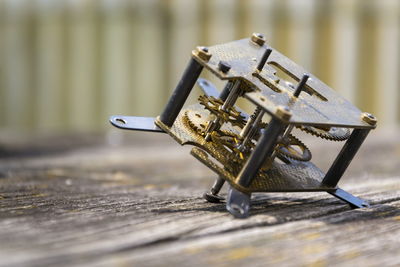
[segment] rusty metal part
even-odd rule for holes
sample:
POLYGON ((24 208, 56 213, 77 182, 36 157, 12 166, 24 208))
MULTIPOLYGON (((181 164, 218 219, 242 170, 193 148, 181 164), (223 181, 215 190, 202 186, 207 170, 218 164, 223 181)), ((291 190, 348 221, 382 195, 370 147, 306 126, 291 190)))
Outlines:
POLYGON ((327 140, 336 141, 342 141, 346 140, 350 137, 351 131, 347 128, 331 127, 326 129, 314 127, 312 126, 299 126, 296 128, 298 128, 303 131, 313 135, 327 140))

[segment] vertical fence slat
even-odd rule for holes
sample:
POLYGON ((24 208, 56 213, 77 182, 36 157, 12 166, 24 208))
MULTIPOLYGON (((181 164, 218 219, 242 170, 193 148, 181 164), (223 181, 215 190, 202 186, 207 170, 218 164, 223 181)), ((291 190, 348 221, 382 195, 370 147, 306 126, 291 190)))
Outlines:
POLYGON ((332 15, 333 11, 332 6, 332 1, 320 1, 316 0, 315 5, 316 11, 314 24, 315 34, 319 37, 314 44, 313 50, 314 60, 313 69, 314 73, 320 80, 324 81, 327 85, 332 86, 332 66, 333 34, 332 15))
POLYGON ((398 0, 382 0, 377 8, 377 12, 379 17, 378 22, 378 38, 379 42, 377 47, 378 51, 377 73, 378 77, 377 88, 374 88, 377 93, 377 114, 380 124, 387 125, 394 125, 398 121, 399 103, 399 76, 400 68, 399 63, 400 52, 399 54, 400 40, 400 5, 398 0))
POLYGON ((4 25, 3 26, 4 33, 2 36, 2 53, 3 57, 2 72, 4 76, 2 77, 4 89, 2 97, 4 98, 2 105, 3 107, 4 125, 9 128, 20 129, 18 130, 28 129, 33 126, 33 120, 32 111, 33 105, 32 101, 34 86, 32 83, 32 63, 30 25, 31 10, 29 1, 20 1, 16 2, 8 1, 3 2, 6 14, 3 18, 4 25))
POLYGON ((163 39, 161 9, 157 7, 159 2, 155 0, 143 0, 136 1, 134 21, 131 30, 134 36, 132 43, 133 50, 130 59, 135 65, 131 72, 134 79, 133 87, 131 89, 134 94, 132 99, 134 104, 131 110, 140 116, 156 116, 161 112, 164 95, 164 91, 168 89, 168 85, 164 83, 164 60, 163 53, 168 53, 165 50, 164 43, 170 41, 163 39))
POLYGON ((377 113, 377 104, 375 100, 377 99, 377 74, 379 70, 377 67, 377 58, 378 54, 377 45, 379 41, 378 36, 378 25, 377 20, 378 16, 376 12, 376 6, 378 3, 372 0, 366 0, 359 3, 360 5, 358 11, 358 37, 357 60, 357 85, 356 104, 363 110, 373 113, 377 113))
POLYGON ((65 113, 65 100, 64 78, 65 64, 64 59, 65 46, 63 22, 64 7, 62 2, 55 1, 55 2, 42 0, 37 2, 36 13, 38 23, 37 28, 35 50, 36 61, 37 99, 36 105, 37 119, 37 127, 41 130, 50 130, 52 131, 64 129, 66 120, 65 113))
MULTIPOLYGON (((129 114, 133 100, 131 99, 132 81, 132 74, 131 69, 132 63, 130 55, 131 49, 130 45, 131 41, 130 21, 129 16, 130 8, 127 1, 123 0, 106 0, 102 2, 101 10, 103 18, 101 47, 102 49, 101 54, 103 61, 101 67, 101 81, 104 86, 100 89, 102 98, 100 104, 102 108, 100 115, 105 122, 110 115, 117 114, 129 114)), ((101 128, 108 128, 108 124, 104 123, 101 128)))
POLYGON ((0 39, 0 129, 6 129, 7 125, 5 123, 5 111, 6 113, 5 105, 6 85, 5 80, 6 78, 5 71, 6 73, 4 61, 5 63, 5 51, 6 53, 5 44, 5 31, 6 27, 5 23, 6 23, 5 17, 7 13, 5 11, 5 3, 4 1, 0 1, 0 36, 3 36, 0 39), (1 63, 2 61, 3 63, 2 65, 1 63))
POLYGON ((334 7, 334 14, 333 48, 332 52, 333 56, 333 71, 332 69, 333 80, 332 84, 335 89, 349 101, 354 102, 356 97, 356 79, 357 63, 357 46, 358 48, 356 13, 357 11, 357 1, 353 0, 336 0, 334 7))
POLYGON ((208 29, 209 36, 208 40, 209 44, 216 44, 226 42, 234 39, 236 34, 235 27, 235 6, 236 2, 229 0, 210 1, 210 7, 209 11, 210 13, 209 17, 210 29, 208 29))
POLYGON ((248 10, 249 14, 247 17, 248 19, 248 26, 249 30, 248 35, 254 32, 258 32, 263 33, 266 37, 268 43, 272 44, 274 38, 273 15, 273 7, 274 1, 256 0, 245 0, 249 6, 248 10))
POLYGON ((68 12, 68 18, 69 22, 67 31, 69 62, 66 74, 67 78, 68 108, 68 124, 71 129, 76 130, 90 130, 96 127, 96 109, 98 97, 97 96, 99 88, 96 87, 96 50, 98 46, 96 42, 95 15, 95 1, 69 1, 68 12))
MULTIPOLYGON (((317 23, 315 20, 315 12, 314 8, 318 1, 312 0, 305 0, 301 1, 291 0, 288 3, 288 8, 290 19, 291 27, 289 45, 292 52, 292 59, 302 66, 306 69, 313 72, 318 76, 320 70, 318 68, 314 68, 313 61, 320 62, 326 62, 326 57, 329 47, 324 47, 320 54, 324 54, 323 58, 317 53, 315 55, 315 48, 319 46, 319 42, 315 42, 314 34, 317 23)), ((323 72, 327 71, 324 67, 321 71, 323 72)))
MULTIPOLYGON (((107 117, 112 114, 146 115, 153 116, 158 115, 166 99, 178 81, 193 48, 198 45, 211 45, 249 36, 253 31, 266 34, 268 43, 303 66, 363 110, 375 113, 380 120, 380 126, 399 124, 400 114, 399 70, 400 58, 400 3, 396 0, 338 0, 330 1, 308 0, 221 0, 217 1, 205 0, 188 1, 184 0, 61 0, 57 1, 43 0, 0 0, 0 101, 1 105, 0 126, 4 130, 99 130, 108 128, 107 117)), ((213 78, 205 73, 204 78, 213 78)), ((224 84, 216 82, 220 88, 224 84)))
MULTIPOLYGON (((206 45, 200 38, 200 28, 197 23, 199 14, 197 13, 198 7, 197 5, 202 3, 195 1, 175 0, 170 2, 171 21, 170 44, 170 50, 165 52, 170 53, 169 71, 170 69, 170 83, 168 88, 168 92, 171 93, 179 81, 186 66, 191 56, 191 52, 197 45, 206 45)), ((195 89, 188 100, 189 102, 193 100, 193 97, 197 96, 195 89)))

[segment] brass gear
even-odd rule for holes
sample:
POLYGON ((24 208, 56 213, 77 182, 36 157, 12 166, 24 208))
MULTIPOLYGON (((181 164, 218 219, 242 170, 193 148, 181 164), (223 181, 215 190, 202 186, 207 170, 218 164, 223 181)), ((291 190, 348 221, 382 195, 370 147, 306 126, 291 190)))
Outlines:
POLYGON ((241 153, 239 149, 237 149, 237 145, 239 144, 239 135, 230 131, 223 130, 219 130, 211 133, 211 138, 214 143, 223 145, 230 149, 233 153, 234 152, 238 154, 241 153))
MULTIPOLYGON (((279 141, 277 146, 275 149, 279 156, 300 161, 307 161, 311 160, 312 156, 311 152, 306 145, 297 138, 291 134, 283 140, 279 141), (296 146, 300 149, 295 149, 296 146)), ((244 153, 237 148, 240 143, 240 138, 238 134, 228 131, 219 130, 215 132, 211 135, 212 141, 216 144, 220 144, 228 148, 230 153, 231 152, 237 155, 242 159, 243 159, 251 153, 244 153)), ((255 148, 255 144, 250 140, 247 145, 251 148, 255 148)))
POLYGON ((312 157, 312 155, 310 151, 306 145, 293 135, 289 135, 289 136, 280 142, 279 142, 277 147, 276 150, 279 154, 287 158, 289 158, 300 161, 310 161, 312 157), (295 147, 299 147, 300 151, 295 149, 295 147))
POLYGON ((313 126, 306 126, 302 125, 300 126, 296 126, 296 127, 305 132, 321 138, 333 141, 342 141, 346 140, 350 137, 351 131, 347 128, 334 127, 330 127, 329 129, 318 128, 313 126))
POLYGON ((245 118, 234 106, 230 107, 225 111, 221 109, 221 108, 224 103, 221 99, 218 99, 212 96, 208 96, 202 95, 198 98, 200 104, 204 106, 204 108, 208 110, 222 120, 222 121, 231 123, 233 126, 244 127, 245 123, 246 123, 245 118))
POLYGON ((193 111, 191 110, 187 110, 184 114, 184 118, 186 122, 190 127, 193 130, 200 135, 204 135, 209 119, 209 115, 204 112, 193 111))

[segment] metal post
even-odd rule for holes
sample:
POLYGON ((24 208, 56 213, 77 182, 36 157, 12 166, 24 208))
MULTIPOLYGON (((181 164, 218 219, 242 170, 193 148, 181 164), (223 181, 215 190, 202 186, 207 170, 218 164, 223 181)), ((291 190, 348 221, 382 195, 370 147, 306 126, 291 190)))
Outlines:
POLYGON ((300 94, 304 88, 308 79, 309 79, 309 75, 308 74, 304 74, 302 77, 302 78, 297 86, 293 95, 296 97, 299 97, 300 94))
POLYGON ((285 124, 278 119, 272 118, 270 122, 264 131, 259 139, 255 148, 239 174, 236 180, 236 182, 242 186, 247 187, 251 184, 251 182, 256 175, 263 164, 266 160, 273 152, 278 138, 285 128, 285 124))
POLYGON ((175 121, 175 120, 183 106, 192 89, 202 70, 203 66, 197 62, 193 57, 189 62, 182 77, 171 96, 164 110, 160 116, 160 121, 166 125, 171 127, 175 121))
MULTIPOLYGON (((225 183, 225 180, 220 177, 218 177, 215 181, 210 191, 211 192, 206 192, 203 194, 203 198, 212 203, 217 203, 224 199, 224 198, 218 195, 220 191, 225 183)), ((224 101, 229 97, 230 91, 234 85, 234 81, 228 81, 224 88, 221 92, 219 96, 220 99, 224 101)))
POLYGON ((232 87, 233 87, 234 83, 233 81, 228 81, 224 88, 221 92, 219 96, 220 99, 224 101, 226 100, 229 94, 232 87))
POLYGON ((371 129, 354 129, 351 135, 339 153, 334 162, 326 174, 322 182, 323 185, 331 187, 335 187, 341 178, 347 168, 359 149, 363 142, 366 138, 370 130, 371 129))

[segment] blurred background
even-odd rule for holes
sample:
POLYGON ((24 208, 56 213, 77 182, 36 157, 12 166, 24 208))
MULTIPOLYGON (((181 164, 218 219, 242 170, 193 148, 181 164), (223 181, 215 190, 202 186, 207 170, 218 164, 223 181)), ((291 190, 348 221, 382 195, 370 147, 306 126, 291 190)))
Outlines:
POLYGON ((193 48, 198 45, 211 45, 249 37, 253 31, 266 34, 267 43, 303 66, 360 108, 377 116, 381 127, 390 128, 398 125, 400 116, 399 70, 400 56, 400 1, 395 0, 217 0, 39 0, 0 0, 0 128, 2 132, 46 133, 71 132, 101 132, 109 129, 108 116, 114 114, 155 116, 159 114, 184 69, 193 48))

